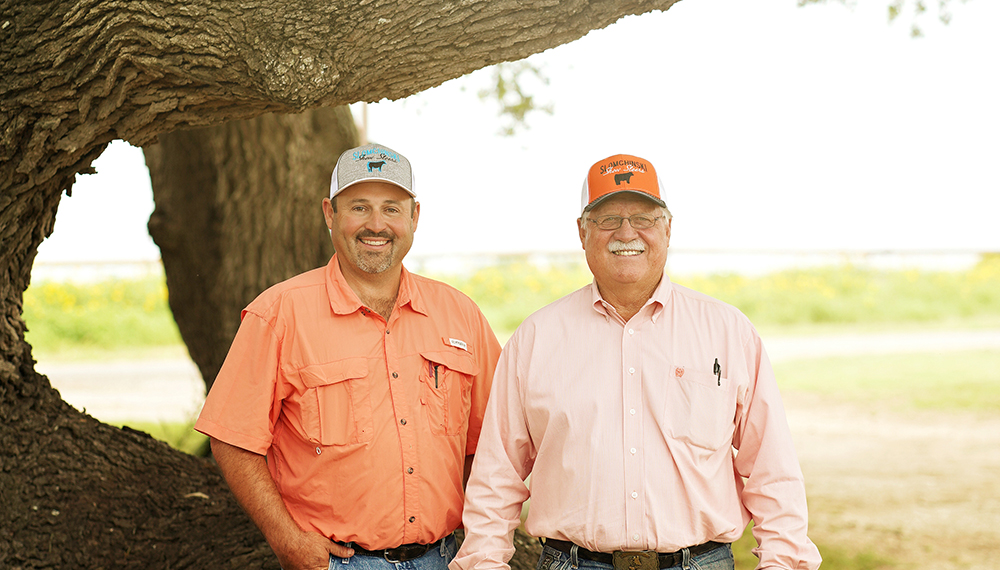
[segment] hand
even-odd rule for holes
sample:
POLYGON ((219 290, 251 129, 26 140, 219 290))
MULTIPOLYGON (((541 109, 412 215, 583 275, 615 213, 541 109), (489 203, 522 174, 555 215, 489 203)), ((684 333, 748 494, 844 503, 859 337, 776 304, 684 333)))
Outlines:
POLYGON ((329 566, 329 555, 344 558, 354 555, 354 550, 336 543, 319 533, 302 531, 290 540, 284 542, 280 545, 271 545, 283 570, 327 570, 329 566))

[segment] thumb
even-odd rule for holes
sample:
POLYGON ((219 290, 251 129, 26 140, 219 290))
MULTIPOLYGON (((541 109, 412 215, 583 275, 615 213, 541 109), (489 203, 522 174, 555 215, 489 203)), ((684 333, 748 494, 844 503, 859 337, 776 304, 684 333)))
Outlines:
POLYGON ((348 558, 354 555, 354 550, 346 546, 335 543, 337 542, 329 541, 328 552, 340 558, 348 558))

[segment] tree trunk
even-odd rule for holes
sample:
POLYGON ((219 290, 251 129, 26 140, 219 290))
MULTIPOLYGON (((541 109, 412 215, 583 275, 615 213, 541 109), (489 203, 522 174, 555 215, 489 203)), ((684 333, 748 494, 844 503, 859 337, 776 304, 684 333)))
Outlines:
POLYGON ((328 195, 331 173, 341 152, 357 144, 357 129, 347 106, 316 109, 293 115, 270 115, 197 130, 170 132, 159 137, 161 143, 144 148, 153 188, 155 208, 149 222, 149 232, 159 246, 167 280, 170 306, 183 339, 206 384, 210 388, 224 360, 239 325, 241 309, 267 287, 302 272, 325 264, 334 252, 321 209, 321 200, 328 195))
MULTIPOLYGON (((519 0, 426 1, 400 4, 338 0, 275 0, 258 4, 229 0, 127 2, 123 0, 0 0, 0 568, 139 568, 274 567, 274 559, 248 519, 240 513, 211 462, 178 453, 157 442, 106 426, 64 404, 43 375, 36 374, 22 316, 22 301, 39 243, 51 233, 61 193, 70 189, 76 174, 91 171, 90 165, 112 139, 121 138, 139 147, 153 142, 159 134, 182 128, 213 126, 270 113, 300 112, 310 108, 407 96, 492 63, 518 59, 576 39, 623 16, 668 8, 677 0, 553 0, 526 3, 519 0)), ((267 214, 247 212, 222 213, 228 220, 267 214)), ((219 253, 221 269, 238 258, 219 253)), ((272 267, 269 254, 260 254, 260 268, 272 267)), ((166 213, 165 227, 176 222, 166 213)))
POLYGON ((278 568, 276 560, 256 528, 240 510, 213 463, 178 452, 140 432, 110 427, 72 409, 59 398, 43 376, 35 375, 23 387, 31 386, 35 392, 16 395, 13 402, 4 397, 4 424, 16 423, 17 429, 4 429, 0 441, 0 487, 3 491, 0 501, 0 567, 13 570, 23 568, 118 568, 129 569, 170 568, 278 568))

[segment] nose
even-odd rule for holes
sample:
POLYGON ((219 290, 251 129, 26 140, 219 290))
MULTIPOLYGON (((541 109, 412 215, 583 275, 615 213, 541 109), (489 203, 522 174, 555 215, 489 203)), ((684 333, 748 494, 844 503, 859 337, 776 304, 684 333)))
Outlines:
POLYGON ((364 227, 373 232, 378 233, 387 228, 388 226, 381 212, 375 209, 365 222, 364 227))
POLYGON ((622 225, 613 233, 614 237, 623 241, 629 241, 638 237, 639 235, 637 231, 633 228, 629 219, 625 217, 622 221, 622 225))

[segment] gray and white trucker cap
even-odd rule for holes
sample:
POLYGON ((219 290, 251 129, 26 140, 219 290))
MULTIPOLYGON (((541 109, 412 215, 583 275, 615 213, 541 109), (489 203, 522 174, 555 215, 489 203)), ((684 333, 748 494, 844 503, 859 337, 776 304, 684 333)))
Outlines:
POLYGON ((398 186, 415 198, 413 187, 413 176, 410 163, 404 156, 384 146, 376 144, 369 144, 359 147, 350 149, 341 154, 332 175, 330 197, 332 198, 350 186, 363 181, 382 181, 398 186))

